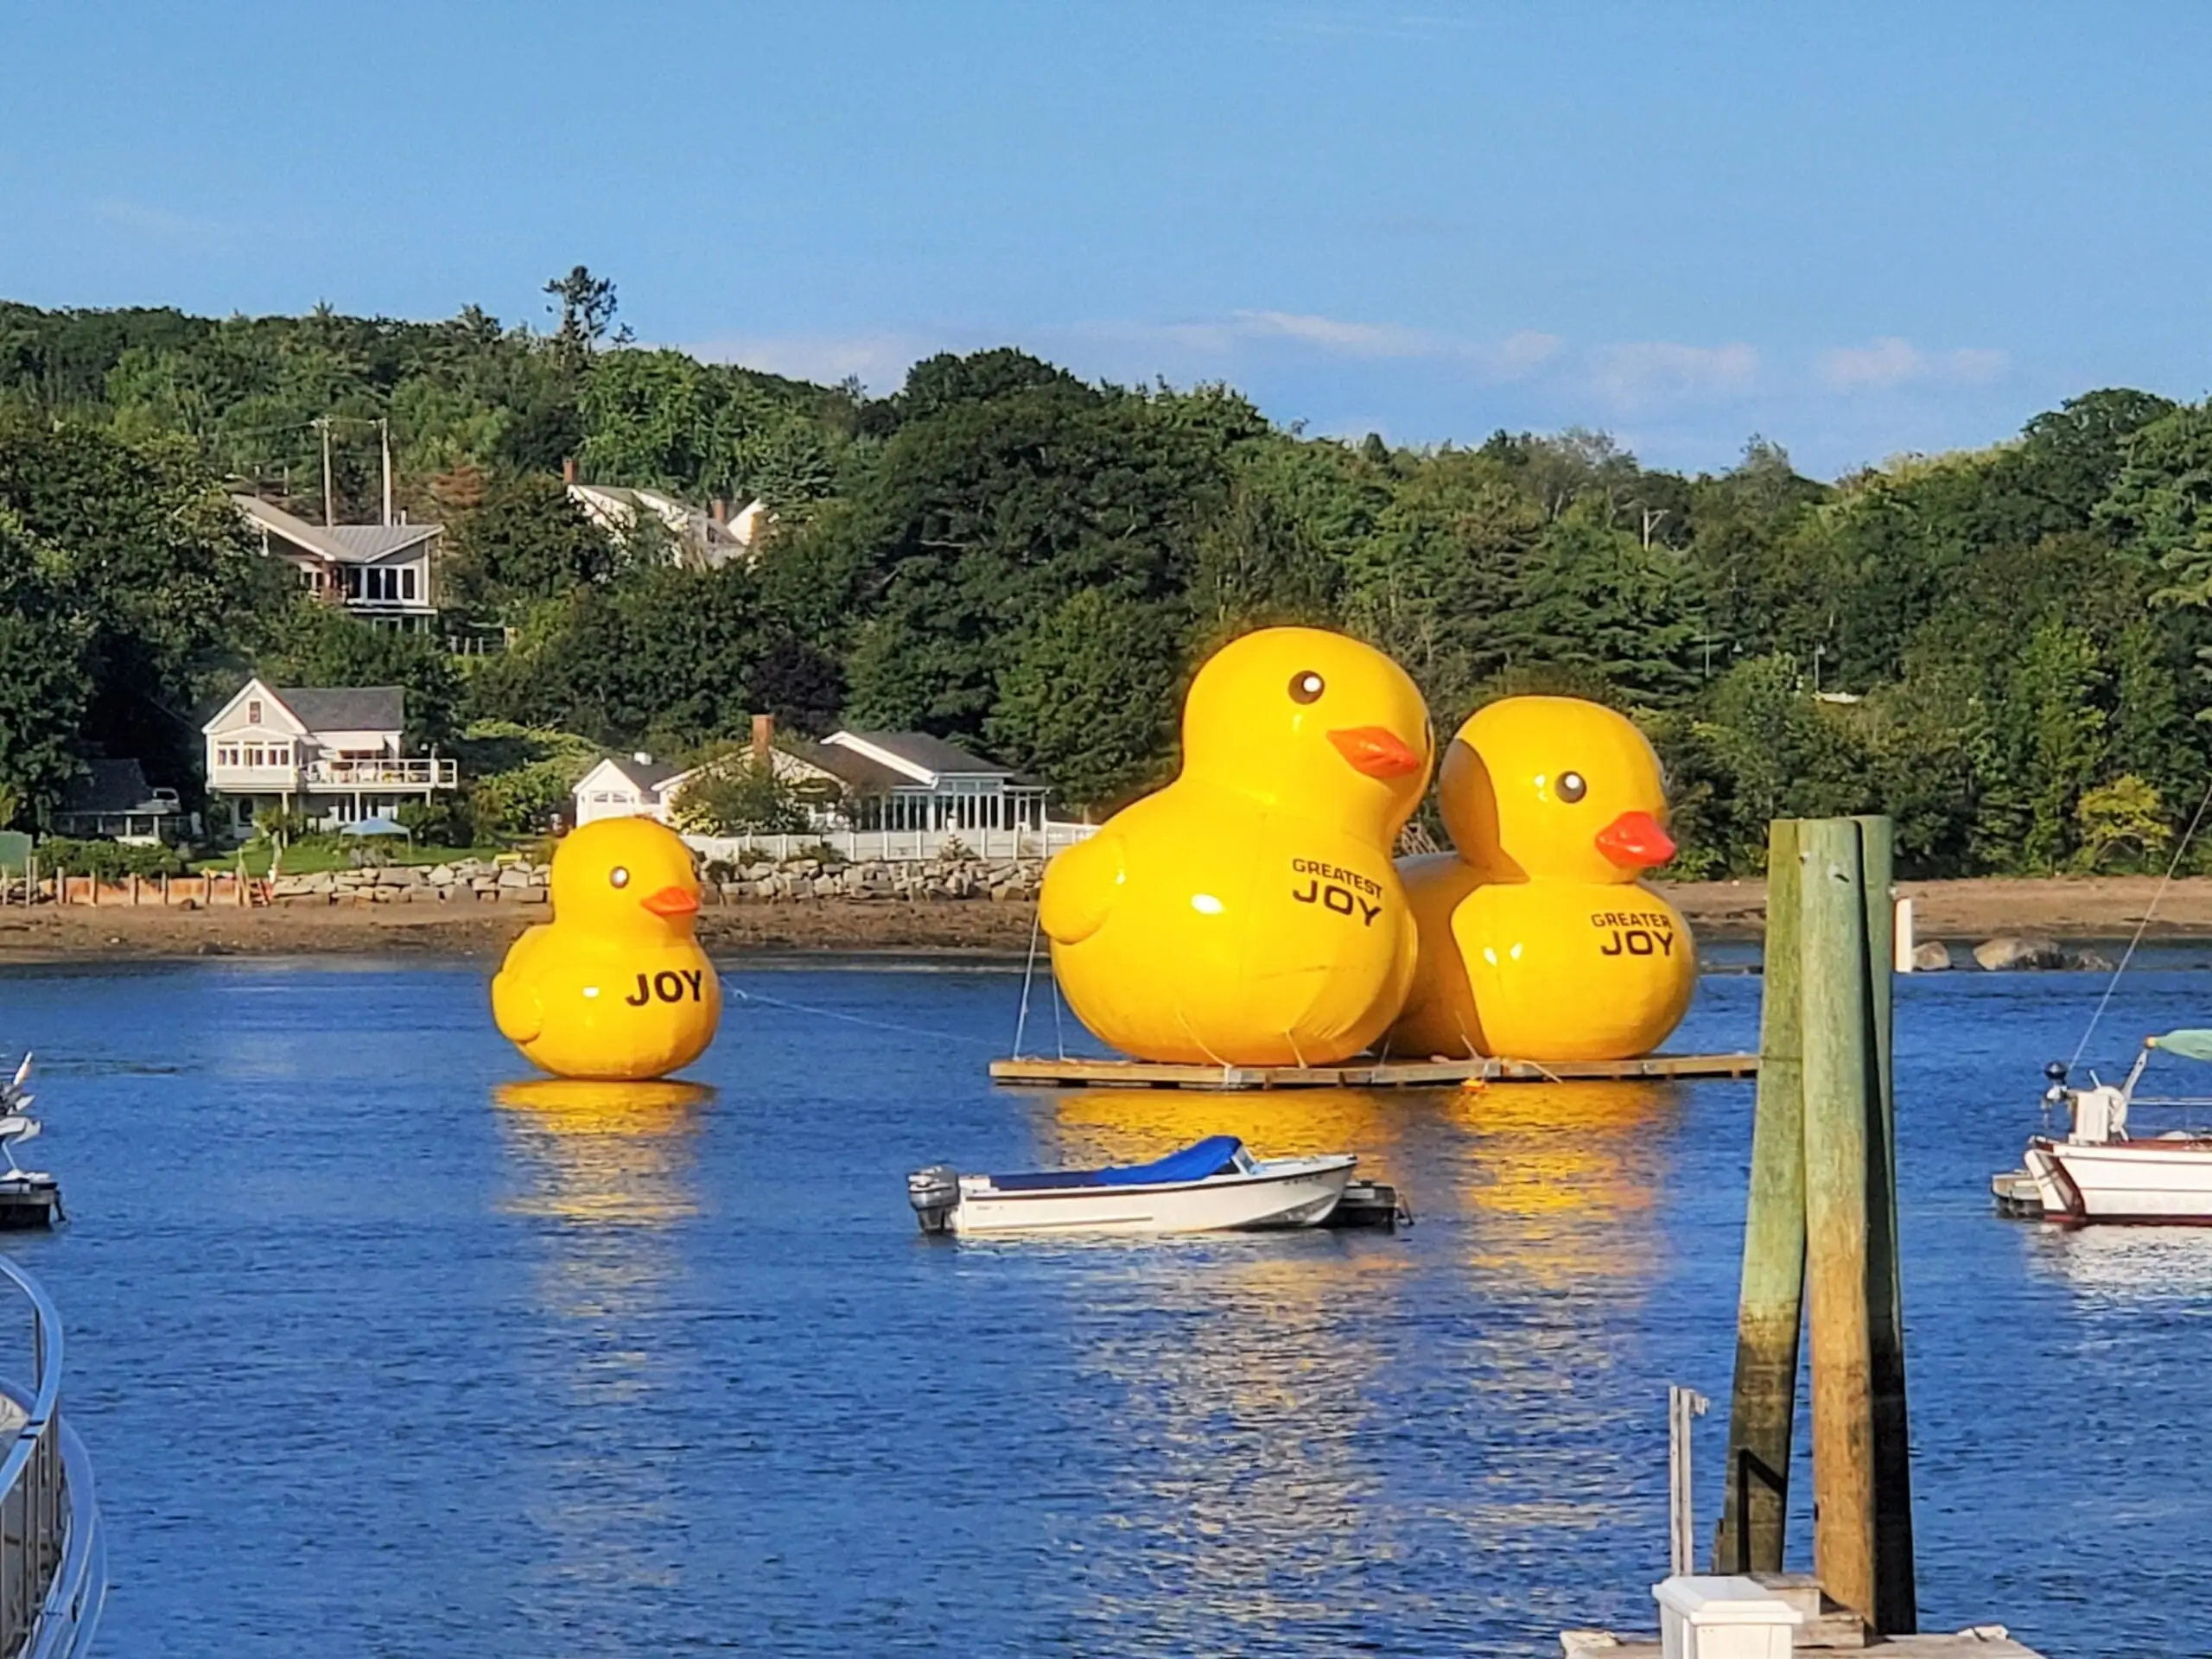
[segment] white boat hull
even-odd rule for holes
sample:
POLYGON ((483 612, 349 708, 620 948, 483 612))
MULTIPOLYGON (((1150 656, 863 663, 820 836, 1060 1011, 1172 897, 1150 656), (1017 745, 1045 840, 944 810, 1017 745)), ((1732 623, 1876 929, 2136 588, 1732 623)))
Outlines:
POLYGON ((1157 1234, 1314 1226, 1325 1221, 1338 1202, 1357 1160, 1351 1155, 1262 1161, 1248 1172, 1187 1182, 999 1191, 984 1177, 962 1177, 960 1198, 948 1216, 950 1230, 963 1236, 1008 1233, 1157 1234))
POLYGON ((2212 1225, 2212 1141, 2193 1138, 2130 1140, 2091 1143, 2037 1141, 2031 1143, 2025 1159, 2026 1173, 2033 1179, 2046 1218, 2060 1221, 2212 1225))

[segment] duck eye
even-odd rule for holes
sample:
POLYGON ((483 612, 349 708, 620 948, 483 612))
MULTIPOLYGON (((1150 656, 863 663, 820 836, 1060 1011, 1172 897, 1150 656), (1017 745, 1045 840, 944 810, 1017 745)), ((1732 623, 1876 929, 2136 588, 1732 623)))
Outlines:
POLYGON ((1569 804, 1580 802, 1586 793, 1586 783, 1579 772, 1569 771, 1560 774, 1557 785, 1556 792, 1560 799, 1569 804))
POLYGON ((1287 690, 1293 701, 1301 704, 1311 704, 1320 697, 1325 689, 1323 677, 1313 671, 1303 671, 1293 676, 1287 690))
POLYGON ((617 888, 626 887, 630 879, 630 874, 625 867, 616 867, 610 871, 609 878, 610 885, 617 888))

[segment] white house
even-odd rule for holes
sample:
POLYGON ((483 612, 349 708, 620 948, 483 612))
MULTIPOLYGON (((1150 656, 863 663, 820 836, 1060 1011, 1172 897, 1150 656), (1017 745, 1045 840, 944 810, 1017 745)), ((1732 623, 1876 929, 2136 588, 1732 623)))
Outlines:
MULTIPOLYGON (((838 732, 819 743, 789 739, 772 743, 769 718, 758 716, 753 731, 754 754, 767 757, 778 777, 793 787, 818 830, 925 835, 932 844, 956 833, 973 845, 982 834, 1046 830, 1046 787, 1036 781, 928 734, 838 732)), ((640 754, 603 760, 575 786, 576 823, 617 816, 649 816, 671 823, 671 807, 691 772, 640 754)))
POLYGON ((734 560, 749 563, 755 555, 755 542, 769 520, 766 505, 756 499, 732 515, 727 503, 717 499, 703 512, 660 491, 580 483, 575 478, 573 462, 566 467, 568 494, 587 517, 607 534, 619 537, 630 533, 642 518, 658 521, 667 534, 678 562, 697 568, 714 569, 734 560))
POLYGON ((232 832, 244 833, 257 812, 273 808, 302 813, 313 822, 333 826, 391 813, 409 801, 426 801, 458 785, 454 760, 406 755, 404 746, 404 694, 401 688, 276 688, 256 677, 251 680, 203 727, 208 790, 219 814, 226 804, 232 832))
POLYGON ((291 563, 309 591, 375 626, 428 632, 436 617, 432 562, 443 527, 429 524, 316 525, 255 496, 236 495, 232 499, 259 538, 264 553, 291 563))
POLYGON ((671 764, 655 760, 649 753, 640 752, 631 755, 610 757, 599 762, 574 786, 575 821, 579 826, 601 818, 644 816, 671 823, 670 807, 674 795, 690 773, 671 764))

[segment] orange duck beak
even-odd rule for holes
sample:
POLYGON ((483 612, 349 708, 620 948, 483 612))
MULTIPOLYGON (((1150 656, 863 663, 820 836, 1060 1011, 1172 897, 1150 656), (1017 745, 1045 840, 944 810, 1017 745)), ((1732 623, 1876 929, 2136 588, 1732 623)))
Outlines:
POLYGON ((1329 730, 1327 736, 1350 765, 1365 775, 1386 781, 1418 773, 1425 765, 1422 758, 1395 734, 1384 728, 1373 726, 1329 730))
POLYGON ((671 885, 642 899, 639 902, 644 909, 659 917, 671 918, 695 914, 700 907, 697 895, 682 887, 671 885))
POLYGON ((1609 861, 1624 868, 1636 870, 1663 865, 1676 854, 1676 844, 1652 815, 1638 810, 1622 813, 1594 836, 1595 846, 1609 861))

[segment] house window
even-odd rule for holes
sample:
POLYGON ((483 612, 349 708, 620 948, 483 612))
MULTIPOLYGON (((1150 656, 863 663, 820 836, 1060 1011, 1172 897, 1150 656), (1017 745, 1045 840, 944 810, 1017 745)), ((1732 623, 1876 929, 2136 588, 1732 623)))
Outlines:
POLYGON ((257 699, 249 701, 247 711, 249 724, 260 725, 264 718, 264 706, 261 701, 257 699))
POLYGON ((246 763, 249 767, 260 768, 264 764, 264 751, 260 746, 253 746, 246 749, 246 763))
POLYGON ((404 601, 413 601, 416 596, 416 572, 411 565, 400 572, 402 593, 401 596, 404 601))
POLYGON ((234 767, 239 764, 239 747, 236 745, 219 745, 217 751, 217 763, 218 766, 234 767))

